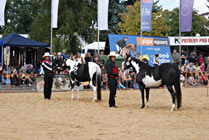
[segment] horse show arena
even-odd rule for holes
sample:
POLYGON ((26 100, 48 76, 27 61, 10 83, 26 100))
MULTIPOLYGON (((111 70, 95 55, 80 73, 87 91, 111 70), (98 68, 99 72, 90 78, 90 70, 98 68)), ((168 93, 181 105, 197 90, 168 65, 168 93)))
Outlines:
POLYGON ((0 139, 3 140, 118 140, 116 139, 125 140, 200 140, 209 140, 209 96, 207 96, 207 88, 186 88, 182 89, 183 101, 183 108, 179 111, 170 112, 171 102, 170 94, 167 89, 151 89, 150 98, 150 108, 140 109, 141 103, 141 96, 139 90, 123 90, 117 91, 117 96, 116 101, 119 108, 109 108, 107 102, 108 104, 109 91, 102 91, 102 101, 97 103, 92 103, 93 95, 93 91, 82 91, 80 94, 80 100, 77 102, 76 100, 72 101, 70 99, 70 92, 57 92, 52 94, 52 100, 44 100, 41 93, 11 93, 0 94, 0 139))

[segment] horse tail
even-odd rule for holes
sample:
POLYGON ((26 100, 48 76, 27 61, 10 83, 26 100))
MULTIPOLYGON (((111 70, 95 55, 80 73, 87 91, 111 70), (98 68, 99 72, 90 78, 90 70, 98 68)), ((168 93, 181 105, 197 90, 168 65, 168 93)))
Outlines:
POLYGON ((96 80, 97 94, 97 98, 100 102, 101 100, 101 70, 99 66, 97 67, 96 76, 96 80))
POLYGON ((182 105, 182 97, 180 84, 180 80, 179 80, 175 83, 174 87, 175 87, 177 102, 177 109, 181 109, 180 108, 182 105))

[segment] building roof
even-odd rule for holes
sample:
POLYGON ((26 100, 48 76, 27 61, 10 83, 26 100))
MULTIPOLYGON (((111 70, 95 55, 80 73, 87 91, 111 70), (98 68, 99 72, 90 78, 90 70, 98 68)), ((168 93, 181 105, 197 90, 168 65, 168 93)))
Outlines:
POLYGON ((43 43, 33 40, 26 38, 15 33, 10 33, 12 34, 9 34, 0 39, 1 40, 3 41, 3 46, 19 47, 49 47, 49 44, 43 43))

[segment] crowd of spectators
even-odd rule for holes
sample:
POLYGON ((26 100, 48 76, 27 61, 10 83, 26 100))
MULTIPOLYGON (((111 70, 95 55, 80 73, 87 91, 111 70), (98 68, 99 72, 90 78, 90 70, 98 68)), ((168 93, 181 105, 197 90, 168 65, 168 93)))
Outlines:
MULTIPOLYGON (((208 85, 207 84, 209 73, 209 57, 204 57, 201 53, 198 57, 194 51, 193 51, 189 54, 185 53, 187 52, 183 50, 182 49, 181 56, 175 49, 172 54, 173 63, 177 64, 178 65, 180 70, 181 70, 181 80, 183 84, 187 78, 188 85, 195 86, 197 85, 197 83, 204 85, 208 85)), ((56 72, 54 72, 58 75, 63 74, 68 74, 68 70, 67 69, 63 69, 63 66, 66 60, 69 59, 73 60, 82 64, 86 63, 87 62, 94 62, 98 64, 101 68, 102 71, 101 76, 101 85, 105 90, 107 87, 107 78, 106 69, 104 63, 104 61, 100 58, 105 54, 102 50, 100 55, 96 53, 95 53, 94 57, 91 53, 87 52, 83 58, 79 52, 74 55, 71 53, 68 55, 64 49, 62 52, 53 52, 52 60, 54 65, 56 68, 56 72)), ((20 68, 18 67, 14 67, 7 70, 2 68, 1 63, 0 65, 0 73, 3 73, 0 77, 0 82, 2 82, 2 84, 6 85, 10 83, 13 87, 16 87, 21 85, 30 86, 36 83, 36 78, 40 71, 40 67, 36 65, 30 64, 24 66, 20 68), (9 74, 9 78, 7 77, 7 73, 9 74)), ((135 77, 135 73, 131 70, 126 70, 124 71, 120 68, 118 68, 119 75, 118 82, 118 88, 126 89, 127 88, 137 88, 134 86, 137 86, 134 81, 135 77)), ((154 62, 156 67, 159 63, 159 61, 158 54, 156 54, 154 62)), ((135 58, 140 59, 140 54, 136 54, 136 52, 132 52, 138 57, 135 58)))
POLYGON ((207 56, 203 57, 203 55, 201 54, 197 55, 194 50, 191 53, 187 54, 185 50, 182 50, 181 52, 181 56, 175 49, 172 54, 173 63, 177 64, 179 67, 181 71, 181 81, 184 82, 185 82, 186 78, 188 81, 187 81, 190 86, 195 86, 199 83, 203 85, 207 85, 208 84, 209 68, 209 57, 207 56))

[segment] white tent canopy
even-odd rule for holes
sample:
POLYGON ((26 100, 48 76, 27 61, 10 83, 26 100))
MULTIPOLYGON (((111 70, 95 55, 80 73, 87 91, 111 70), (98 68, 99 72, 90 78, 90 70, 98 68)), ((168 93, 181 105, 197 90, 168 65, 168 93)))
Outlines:
MULTIPOLYGON (((98 50, 98 42, 94 42, 90 44, 82 48, 82 49, 89 50, 98 50)), ((105 43, 107 42, 99 42, 99 50, 104 50, 105 48, 105 43)))

